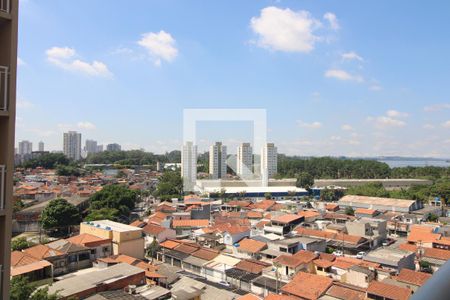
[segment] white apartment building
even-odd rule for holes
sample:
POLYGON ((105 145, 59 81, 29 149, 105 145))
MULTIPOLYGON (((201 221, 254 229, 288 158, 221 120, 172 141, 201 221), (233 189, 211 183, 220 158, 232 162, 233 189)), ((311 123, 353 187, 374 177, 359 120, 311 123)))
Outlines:
POLYGON ((244 179, 248 179, 252 178, 253 172, 253 150, 250 144, 251 143, 242 143, 237 149, 237 158, 236 171, 237 175, 244 179))
POLYGON ((18 154, 22 156, 24 155, 28 155, 32 153, 32 142, 26 140, 22 140, 24 141, 19 142, 19 152, 18 154))
POLYGON ((40 153, 41 152, 45 151, 45 149, 44 142, 40 141, 38 145, 38 149, 40 153))
POLYGON ((88 140, 85 141, 85 150, 88 154, 91 153, 97 153, 98 151, 98 145, 97 141, 88 139, 88 140))
POLYGON ((81 133, 79 133, 75 131, 70 131, 64 134, 63 153, 69 158, 75 160, 80 160, 81 158, 81 133))
POLYGON ((215 144, 210 146, 209 157, 209 173, 212 179, 218 179, 226 177, 227 169, 227 150, 225 146, 220 142, 216 142, 215 144))
POLYGON ((108 144, 106 150, 109 151, 114 152, 121 151, 121 145, 120 145, 116 143, 111 143, 113 144, 108 144))
POLYGON ((187 191, 192 191, 194 187, 197 176, 197 146, 192 143, 193 142, 188 141, 183 145, 181 155, 181 174, 183 178, 184 190, 187 191))
POLYGON ((277 171, 277 149, 274 144, 275 143, 268 143, 262 147, 261 156, 261 173, 262 179, 266 181, 270 178, 272 178, 276 175, 277 171))

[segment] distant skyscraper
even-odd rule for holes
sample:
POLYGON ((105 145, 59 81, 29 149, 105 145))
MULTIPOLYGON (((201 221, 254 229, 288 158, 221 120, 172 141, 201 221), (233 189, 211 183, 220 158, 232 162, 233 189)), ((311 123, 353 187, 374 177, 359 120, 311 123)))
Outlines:
POLYGON ((88 154, 91 153, 96 153, 98 152, 98 148, 97 141, 93 140, 86 140, 85 143, 85 150, 88 154))
POLYGON ((266 183, 269 178, 273 178, 277 172, 277 149, 274 145, 273 143, 267 143, 267 144, 263 146, 261 153, 261 173, 262 179, 266 181, 266 183))
POLYGON ((70 131, 64 134, 63 153, 69 158, 75 160, 80 160, 81 158, 81 133, 79 133, 75 131, 70 131))
POLYGON ((20 142, 19 143, 19 152, 18 154, 22 156, 26 155, 31 154, 33 150, 32 149, 32 143, 30 141, 24 140, 20 142))
POLYGON ((248 179, 252 177, 253 173, 253 152, 250 143, 242 143, 237 149, 237 158, 236 171, 239 176, 244 179, 248 179))
POLYGON ((38 149, 40 153, 41 152, 45 151, 45 149, 44 142, 42 141, 40 141, 38 145, 38 149))
POLYGON ((104 146, 102 145, 98 145, 97 148, 97 152, 103 152, 104 148, 104 146))
POLYGON ((209 172, 212 179, 226 178, 227 168, 227 151, 225 146, 220 142, 216 142, 214 145, 210 146, 209 157, 209 172))
POLYGON ((121 147, 120 145, 116 143, 111 143, 113 144, 108 144, 107 147, 107 151, 121 151, 121 147))
POLYGON ((191 142, 186 142, 182 149, 181 158, 181 172, 183 179, 184 191, 192 191, 196 181, 197 175, 197 147, 191 142))

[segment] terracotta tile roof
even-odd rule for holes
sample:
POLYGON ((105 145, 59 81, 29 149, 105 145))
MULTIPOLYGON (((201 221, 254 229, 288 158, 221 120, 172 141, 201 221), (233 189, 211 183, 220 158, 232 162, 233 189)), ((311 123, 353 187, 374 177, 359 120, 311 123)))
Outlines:
POLYGON ((249 211, 247 214, 247 218, 254 219, 259 219, 263 218, 263 213, 261 212, 253 211, 249 211))
POLYGON ((336 233, 318 230, 301 227, 297 227, 297 228, 293 230, 295 231, 300 235, 308 236, 317 237, 325 239, 333 239, 336 235, 336 233))
POLYGON ((76 236, 71 237, 67 239, 66 240, 74 244, 82 245, 86 247, 94 247, 105 244, 109 244, 111 243, 111 239, 106 239, 95 236, 90 234, 84 233, 85 234, 80 234, 76 236))
POLYGON ((341 233, 337 233, 335 237, 334 236, 334 240, 341 241, 341 242, 343 241, 346 243, 356 245, 363 243, 365 240, 365 238, 360 236, 350 235, 341 233))
POLYGON ((409 270, 410 269, 403 268, 400 272, 398 276, 396 278, 397 281, 413 284, 418 286, 422 286, 432 275, 427 273, 409 270))
POLYGON ((40 261, 39 259, 32 256, 24 252, 18 251, 15 251, 11 252, 11 267, 16 267, 23 266, 40 261))
POLYGON ((394 285, 384 283, 376 281, 372 281, 369 285, 368 290, 367 288, 367 293, 373 294, 378 296, 387 298, 395 300, 405 300, 409 298, 411 294, 411 290, 394 285))
POLYGON ((402 250, 404 250, 412 252, 416 252, 417 250, 417 246, 413 245, 414 244, 402 243, 404 244, 400 244, 398 248, 402 250))
POLYGON ((378 211, 373 209, 358 208, 356 209, 355 209, 354 213, 357 214, 362 214, 373 215, 378 211))
POLYGON ((213 259, 219 255, 219 251, 211 249, 203 248, 202 248, 197 251, 193 253, 192 252, 192 256, 200 258, 208 261, 213 259))
POLYGON ((341 285, 337 285, 333 284, 328 290, 325 295, 333 296, 332 297, 344 300, 361 300, 366 299, 366 293, 362 291, 354 289, 349 288, 341 285))
POLYGON ((152 224, 148 224, 143 227, 143 232, 150 235, 155 236, 156 236, 165 231, 168 228, 163 227, 159 225, 152 224))
POLYGON ((313 252, 305 250, 301 250, 299 251, 293 255, 295 257, 299 259, 303 262, 305 263, 309 263, 310 262, 318 257, 318 255, 313 252))
POLYGON ((163 242, 159 245, 162 247, 169 249, 173 249, 181 244, 181 242, 173 240, 167 240, 163 242))
POLYGON ((245 271, 249 273, 258 274, 260 274, 262 271, 264 269, 271 266, 271 264, 260 261, 255 260, 245 259, 236 264, 234 267, 241 270, 245 271))
POLYGON ((49 262, 45 260, 40 260, 36 262, 35 262, 25 265, 15 267, 11 267, 11 276, 15 276, 19 275, 26 274, 33 271, 40 270, 47 267, 51 266, 53 265, 49 262))
POLYGON ((304 211, 300 211, 297 213, 300 217, 301 216, 305 218, 317 217, 321 216, 319 215, 321 214, 316 211, 306 210, 302 210, 304 211))
POLYGON ((63 255, 64 253, 60 251, 56 250, 53 249, 45 245, 40 244, 35 246, 28 248, 22 251, 34 257, 39 259, 43 259, 51 257, 63 255))
POLYGON ((244 208, 249 206, 253 203, 250 201, 242 201, 232 200, 225 204, 229 206, 240 207, 244 207, 244 208))
POLYGON ((325 207, 326 210, 329 210, 334 211, 338 209, 339 209, 339 205, 338 204, 330 203, 331 204, 326 204, 325 207))
POLYGON ((181 244, 177 247, 173 249, 175 250, 183 253, 190 254, 191 254, 201 248, 195 245, 188 244, 182 243, 184 244, 181 244))
POLYGON ((303 261, 302 260, 291 255, 284 254, 279 256, 273 260, 276 263, 278 263, 283 266, 287 266, 291 268, 296 268, 302 264, 303 264, 303 261))
POLYGON ((434 248, 425 248, 425 250, 423 256, 425 257, 437 259, 441 260, 445 260, 445 261, 450 259, 450 250, 446 250, 434 248))
POLYGON ((134 221, 128 225, 132 226, 139 227, 141 228, 146 225, 146 222, 140 220, 136 220, 134 221))
POLYGON ((430 243, 434 241, 439 240, 441 236, 441 234, 433 233, 433 228, 428 226, 414 225, 410 227, 410 232, 407 239, 409 243, 410 242, 416 243, 419 242, 426 243, 430 243))
POLYGON ((242 239, 244 240, 239 241, 239 245, 238 250, 250 253, 257 253, 263 250, 267 247, 267 244, 263 242, 247 238, 242 239))
POLYGON ((273 294, 269 294, 263 299, 266 300, 297 300, 298 298, 292 296, 286 295, 273 294))
POLYGON ((253 209, 257 209, 265 211, 269 210, 272 207, 276 204, 276 201, 272 200, 268 200, 266 199, 255 203, 250 206, 253 209))
POLYGON ((305 299, 317 299, 325 293, 332 284, 333 280, 327 277, 318 275, 300 272, 290 282, 281 288, 281 292, 288 294, 299 297, 305 299))
POLYGON ((255 227, 261 229, 262 227, 263 229, 265 225, 271 222, 269 221, 262 221, 258 222, 256 225, 255 223, 255 227))
POLYGON ((174 220, 172 221, 172 225, 174 228, 181 227, 208 227, 209 225, 209 220, 205 219, 190 219, 186 220, 174 220))
POLYGON ((312 262, 319 267, 326 268, 328 268, 332 266, 333 264, 332 262, 327 260, 321 259, 317 259, 312 262))
POLYGON ((333 262, 336 258, 336 256, 332 254, 320 252, 322 253, 319 254, 319 258, 325 260, 329 260, 327 261, 333 262))
POLYGON ((227 232, 233 235, 236 234, 245 232, 250 231, 250 227, 248 226, 243 226, 238 224, 226 223, 221 223, 214 226, 212 228, 222 233, 227 232))
POLYGON ((273 221, 286 224, 293 222, 302 218, 302 216, 298 215, 290 214, 286 214, 284 215, 272 218, 272 222, 273 221))
POLYGON ((237 300, 262 300, 262 298, 253 294, 249 293, 245 295, 237 298, 237 300))

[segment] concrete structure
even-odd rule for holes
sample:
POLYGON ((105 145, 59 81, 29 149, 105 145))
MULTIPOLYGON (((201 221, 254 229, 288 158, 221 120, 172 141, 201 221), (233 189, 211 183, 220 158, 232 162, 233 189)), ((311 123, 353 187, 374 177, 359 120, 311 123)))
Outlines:
POLYGON ((99 237, 112 240, 113 250, 113 255, 124 254, 140 259, 144 259, 144 249, 145 243, 142 228, 137 227, 115 222, 108 220, 100 220, 98 221, 80 223, 80 234, 87 233, 99 237))
POLYGON ((181 175, 183 179, 183 187, 184 191, 193 191, 197 176, 197 146, 191 142, 187 142, 183 145, 181 155, 181 175))
POLYGON ((76 160, 76 161, 81 159, 81 133, 79 133, 75 131, 70 131, 64 134, 63 151, 66 156, 70 159, 76 160))
POLYGON ((33 149, 32 142, 26 140, 22 140, 24 141, 19 142, 19 150, 18 154, 22 156, 29 155, 32 153, 33 149))
POLYGON ((84 149, 88 154, 91 153, 95 153, 99 152, 97 141, 88 139, 88 140, 85 141, 85 149, 84 149))
POLYGON ((45 150, 45 145, 43 141, 40 141, 38 144, 38 151, 40 152, 44 152, 45 150))
POLYGON ((350 235, 359 236, 363 237, 371 241, 371 249, 381 245, 386 238, 387 233, 386 228, 387 223, 386 220, 380 219, 366 218, 362 218, 354 221, 347 221, 346 224, 347 233, 350 235))
POLYGON ((415 258, 416 254, 413 252, 406 251, 398 249, 386 248, 380 248, 370 252, 363 259, 367 261, 381 264, 381 266, 391 268, 400 271, 404 268, 412 270, 416 269, 415 268, 415 258))
POLYGON ((431 185, 433 181, 424 179, 318 179, 314 181, 314 187, 341 187, 345 188, 355 186, 359 186, 364 185, 370 183, 382 183, 383 187, 390 190, 399 189, 405 189, 410 187, 414 185, 431 185))
POLYGON ((210 146, 209 157, 209 174, 212 179, 218 179, 225 178, 227 173, 227 150, 225 146, 220 142, 216 142, 214 145, 210 146))
POLYGON ((17 57, 17 38, 18 16, 18 0, 0 0, 0 7, 0 114, 0 299, 9 299, 10 258, 11 252, 10 246, 12 217, 13 195, 14 150, 15 137, 16 105, 16 79, 17 57))
POLYGON ((242 143, 237 149, 237 160, 236 171, 237 175, 244 179, 247 179, 252 178, 253 172, 253 151, 251 146, 250 143, 242 143))
POLYGON ((342 208, 349 207, 358 208, 375 209, 379 211, 386 211, 403 212, 407 213, 413 211, 423 208, 423 202, 416 200, 410 200, 390 198, 372 197, 351 195, 347 195, 338 200, 338 205, 342 208))
POLYGON ((117 151, 121 151, 121 145, 120 145, 116 143, 111 143, 113 144, 108 144, 106 150, 109 151, 113 151, 111 152, 117 151))
POLYGON ((273 143, 268 143, 262 147, 261 154, 261 174, 262 178, 266 183, 269 178, 273 178, 277 173, 277 149, 273 143))

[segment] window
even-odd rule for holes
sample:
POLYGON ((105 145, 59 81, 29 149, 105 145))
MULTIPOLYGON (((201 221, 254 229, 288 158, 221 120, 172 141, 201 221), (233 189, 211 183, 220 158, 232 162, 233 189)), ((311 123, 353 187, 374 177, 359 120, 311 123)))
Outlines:
POLYGON ((78 255, 78 257, 80 261, 83 260, 89 260, 90 258, 90 257, 89 253, 85 252, 86 253, 82 253, 78 255))
POLYGON ((72 263, 77 262, 77 255, 70 255, 69 258, 69 263, 72 263))
POLYGON ((90 251, 92 255, 95 255, 96 253, 96 249, 91 249, 91 251, 90 251))

